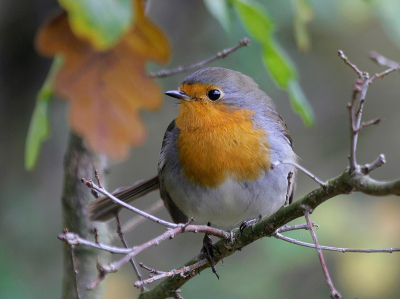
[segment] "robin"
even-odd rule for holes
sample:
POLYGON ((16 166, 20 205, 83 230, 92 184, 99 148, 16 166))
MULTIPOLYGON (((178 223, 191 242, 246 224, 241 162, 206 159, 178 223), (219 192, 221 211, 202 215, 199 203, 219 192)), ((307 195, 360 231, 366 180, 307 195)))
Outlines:
MULTIPOLYGON (((297 158, 292 148, 292 141, 285 123, 276 110, 272 101, 251 78, 239 72, 223 68, 209 67, 198 71, 185 78, 178 90, 168 91, 164 94, 180 100, 178 115, 167 128, 162 145, 158 166, 158 175, 147 180, 141 181, 132 186, 116 190, 115 195, 125 201, 131 201, 159 188, 161 197, 174 222, 179 223, 186 223, 189 217, 195 217, 197 223, 211 223, 214 227, 231 228, 238 226, 244 220, 255 219, 269 216, 283 206, 288 195, 292 198, 296 171, 292 165, 283 164, 273 167, 276 162, 283 161, 296 162, 297 158), (291 185, 287 182, 289 172, 293 173, 291 185)), ((92 221, 105 221, 114 217, 121 207, 105 196, 88 204, 88 215, 92 221)))

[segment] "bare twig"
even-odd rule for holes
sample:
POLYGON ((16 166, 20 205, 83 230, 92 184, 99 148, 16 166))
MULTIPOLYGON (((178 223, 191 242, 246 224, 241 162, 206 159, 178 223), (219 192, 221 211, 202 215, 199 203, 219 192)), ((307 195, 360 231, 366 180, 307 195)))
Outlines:
POLYGON ((376 118, 378 119, 373 119, 369 121, 365 122, 362 122, 360 126, 355 130, 358 133, 359 132, 366 127, 372 125, 376 125, 380 123, 381 121, 381 119, 380 119, 376 118))
POLYGON ((95 177, 98 183, 98 186, 103 189, 104 189, 101 182, 99 171, 96 169, 95 170, 95 177))
POLYGON ((99 244, 99 240, 98 237, 99 239, 98 229, 95 227, 94 226, 93 232, 95 240, 95 243, 98 244, 99 244))
MULTIPOLYGON (((274 232, 278 234, 279 234, 283 232, 291 231, 296 230, 302 230, 300 229, 308 230, 308 224, 305 223, 305 224, 294 225, 290 226, 286 225, 279 228, 274 232)), ((313 226, 319 228, 319 226, 313 223, 313 226)))
POLYGON ((361 78, 361 77, 363 73, 358 69, 356 65, 352 64, 344 54, 345 53, 341 50, 338 50, 338 54, 340 58, 356 72, 360 78, 361 78))
POLYGON ((382 78, 387 75, 394 71, 398 70, 400 65, 397 65, 397 66, 386 70, 380 73, 377 73, 369 79, 369 84, 371 84, 374 80, 378 78, 382 78))
POLYGON ((217 53, 216 55, 209 58, 203 61, 187 66, 180 66, 174 69, 170 70, 162 70, 156 73, 152 73, 148 75, 151 78, 163 78, 161 77, 171 76, 179 73, 184 72, 198 68, 199 68, 215 60, 220 58, 224 58, 231 53, 240 48, 243 46, 245 46, 249 45, 250 41, 248 38, 243 38, 245 39, 240 40, 238 44, 236 46, 226 49, 223 50, 217 53))
POLYGON ((146 284, 148 284, 166 277, 172 277, 178 274, 182 276, 182 277, 186 277, 192 275, 194 275, 194 271, 208 263, 208 259, 202 259, 202 260, 189 266, 185 266, 178 270, 174 269, 166 272, 163 272, 156 270, 150 268, 150 269, 161 273, 148 279, 141 281, 136 281, 134 284, 135 287, 140 287, 146 284))
POLYGON ((76 234, 71 232, 69 232, 58 235, 58 239, 59 239, 66 242, 67 244, 76 246, 78 245, 82 245, 95 248, 112 253, 117 254, 126 254, 130 253, 134 249, 130 248, 130 249, 116 247, 103 244, 99 243, 92 242, 80 237, 76 234))
MULTIPOLYGON (((146 218, 142 217, 139 215, 128 220, 122 227, 122 231, 125 233, 134 229, 146 220, 146 218)), ((158 201, 144 211, 144 212, 149 214, 153 214, 164 206, 162 200, 158 200, 158 201)))
POLYGON ((82 298, 80 296, 79 288, 78 277, 78 272, 76 266, 75 255, 74 251, 75 247, 74 245, 70 245, 69 247, 71 259, 72 268, 73 270, 75 279, 74 279, 76 290, 76 298, 78 299, 82 298))
POLYGON ((95 280, 87 286, 87 289, 90 290, 94 289, 99 283, 105 279, 108 273, 113 273, 117 271, 111 267, 102 265, 100 263, 99 257, 97 260, 97 265, 96 263, 97 269, 99 274, 96 280, 95 280))
POLYGON ((386 163, 386 160, 384 155, 382 154, 380 154, 373 162, 369 164, 365 164, 361 169, 361 171, 365 174, 367 174, 371 172, 377 168, 380 167, 386 163))
POLYGON ((156 274, 161 274, 165 273, 165 272, 154 269, 147 266, 142 263, 138 264, 141 265, 139 266, 147 270, 151 273, 156 274))
POLYGON ((288 164, 293 166, 314 180, 315 182, 323 187, 326 186, 326 183, 322 181, 312 173, 300 165, 294 162, 290 161, 279 161, 272 164, 272 167, 275 167, 281 164, 288 164))
POLYGON ((87 246, 95 248, 115 254, 131 254, 134 256, 146 249, 170 238, 171 240, 176 235, 185 232, 191 232, 196 233, 201 232, 218 237, 222 239, 226 239, 230 238, 230 234, 222 230, 205 225, 182 225, 174 229, 169 229, 161 235, 157 237, 150 241, 138 246, 131 248, 124 248, 116 247, 90 241, 83 238, 74 233, 70 232, 66 232, 57 236, 59 239, 66 242, 67 244, 76 246, 81 245, 87 246))
POLYGON ((349 113, 350 117, 350 129, 351 143, 349 159, 350 167, 350 171, 354 172, 358 166, 356 158, 356 151, 358 138, 358 134, 360 130, 363 108, 365 101, 365 96, 368 88, 369 82, 368 83, 369 76, 367 73, 363 73, 360 75, 360 79, 357 79, 355 84, 353 87, 353 93, 352 102, 348 104, 349 113), (355 113, 355 104, 357 99, 359 99, 359 107, 355 113))
POLYGON ((391 60, 376 52, 371 52, 370 54, 370 58, 377 62, 379 65, 388 67, 393 68, 399 67, 399 63, 391 60))
MULTIPOLYGON (((117 229, 117 233, 121 241, 125 248, 129 248, 125 239, 123 233, 121 229, 121 225, 120 221, 119 216, 116 216, 117 229)), ((132 266, 139 281, 142 281, 142 277, 136 263, 134 259, 134 257, 133 256, 130 260, 130 262, 132 266)))
POLYGON ((112 200, 127 209, 155 222, 170 228, 175 228, 179 226, 179 224, 172 223, 158 218, 132 206, 123 201, 122 201, 104 189, 103 189, 99 187, 91 181, 89 181, 84 178, 82 178, 82 182, 86 184, 89 188, 94 189, 102 194, 107 196, 112 200))
POLYGON ((180 226, 176 228, 169 229, 165 232, 159 236, 137 247, 124 257, 118 261, 114 263, 112 267, 118 270, 121 266, 127 262, 130 258, 151 247, 159 245, 163 241, 174 238, 175 235, 185 232, 204 232, 210 235, 213 235, 223 239, 226 239, 230 237, 230 234, 222 230, 218 229, 205 225, 188 225, 186 226, 180 226))
POLYGON ((340 293, 336 290, 330 277, 325 261, 323 257, 321 248, 319 244, 318 240, 313 227, 313 224, 310 219, 310 209, 304 209, 304 213, 306 220, 307 224, 314 242, 320 261, 322 268, 326 278, 327 283, 331 290, 331 298, 334 299, 340 299, 341 297, 340 293))
MULTIPOLYGON (((400 248, 390 248, 372 249, 368 249, 348 248, 336 247, 320 245, 319 246, 322 250, 335 251, 343 253, 348 253, 352 252, 357 253, 391 253, 395 252, 400 251, 400 248)), ((301 241, 288 237, 276 232, 272 236, 278 239, 294 244, 306 247, 312 248, 316 248, 315 244, 313 244, 301 241)))

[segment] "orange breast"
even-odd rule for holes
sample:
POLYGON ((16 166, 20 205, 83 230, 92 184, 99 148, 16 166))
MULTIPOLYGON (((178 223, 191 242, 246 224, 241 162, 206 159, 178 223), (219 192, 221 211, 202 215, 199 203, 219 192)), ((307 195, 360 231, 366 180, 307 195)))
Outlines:
POLYGON ((191 182, 212 188, 222 184, 230 175, 235 181, 254 180, 263 175, 264 171, 270 169, 270 156, 269 145, 266 139, 267 131, 253 129, 250 111, 242 110, 232 111, 222 104, 217 102, 199 101, 182 101, 179 108, 179 113, 175 123, 180 130, 178 138, 179 160, 183 168, 183 174, 187 176, 191 182))

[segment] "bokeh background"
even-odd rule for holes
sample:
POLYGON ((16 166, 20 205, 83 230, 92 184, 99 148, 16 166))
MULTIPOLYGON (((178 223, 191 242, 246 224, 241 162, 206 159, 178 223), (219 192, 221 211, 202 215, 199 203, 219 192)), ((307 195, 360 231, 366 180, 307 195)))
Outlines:
MULTIPOLYGON (((24 170, 24 144, 37 92, 45 78, 51 62, 35 53, 33 46, 35 31, 58 6, 56 0, 1 0, 0 5, 0 289, 0 298, 59 298, 61 293, 62 271, 62 243, 55 237, 62 231, 60 198, 63 178, 63 160, 68 136, 67 103, 60 99, 54 100, 51 106, 52 137, 44 144, 37 167, 30 173, 24 170)), ((356 74, 336 56, 339 48, 361 69, 373 73, 384 70, 367 57, 372 50, 400 62, 400 49, 388 25, 384 26, 385 16, 373 1, 313 0, 311 4, 316 17, 308 26, 312 39, 312 48, 306 55, 298 52, 293 36, 293 18, 290 1, 261 1, 277 24, 276 36, 297 66, 301 84, 315 111, 316 121, 312 128, 307 128, 291 109, 286 93, 276 88, 261 63, 260 46, 255 42, 224 59, 210 64, 240 71, 252 77, 275 101, 279 111, 286 121, 302 164, 324 180, 337 176, 346 167, 349 147, 348 103, 356 74)), ((206 271, 183 286, 182 295, 187 298, 328 298, 329 292, 315 250, 268 238, 254 243, 225 260, 225 266, 218 264, 219 282, 210 271, 206 271)), ((321 226, 317 233, 321 244, 334 246, 368 248, 399 247, 400 206, 398 197, 373 198, 360 193, 332 198, 313 213, 312 220, 321 226)), ((222 49, 233 45, 247 34, 236 19, 231 35, 227 34, 205 8, 202 1, 166 0, 150 2, 149 17, 166 32, 173 50, 173 56, 167 67, 189 64, 208 57, 222 49)), ((373 173, 373 177, 379 179, 399 178, 400 148, 400 95, 399 74, 395 73, 376 82, 369 88, 363 120, 379 117, 385 119, 380 125, 364 129, 359 139, 358 162, 370 162, 383 152, 389 163, 373 173)), ((400 253, 386 254, 367 254, 324 252, 335 285, 345 298, 400 298, 400 253)), ((142 112, 148 130, 148 139, 143 147, 133 149, 127 161, 109 161, 108 189, 126 185, 155 174, 162 137, 167 126, 177 113, 177 102, 166 98, 162 109, 155 113, 142 112)), ((151 249, 139 256, 139 260, 162 271, 176 268, 199 252, 202 236, 185 234, 151 249)), ((120 272, 107 277, 105 298, 135 298, 139 292, 132 286, 135 279, 131 266, 126 265, 120 272)), ((139 244, 162 232, 163 228, 147 222, 128 235, 129 244, 139 244)), ((296 199, 318 186, 300 173, 296 199)), ((162 90, 175 89, 187 74, 157 80, 162 90)), ((137 201, 138 208, 144 208, 159 199, 155 193, 137 201)), ((306 241, 312 241, 307 231, 299 231, 287 235, 306 241)), ((156 215, 168 219, 166 211, 160 211, 156 215)), ((159 66, 149 64, 149 70, 158 70, 159 66)))

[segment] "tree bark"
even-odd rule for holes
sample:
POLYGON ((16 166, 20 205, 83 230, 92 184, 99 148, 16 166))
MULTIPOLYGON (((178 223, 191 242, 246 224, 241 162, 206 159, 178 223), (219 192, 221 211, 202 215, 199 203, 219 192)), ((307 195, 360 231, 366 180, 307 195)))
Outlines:
MULTIPOLYGON (((103 223, 94 223, 90 222, 85 214, 85 207, 88 203, 93 198, 88 187, 81 182, 81 178, 91 179, 94 178, 94 170, 98 169, 104 185, 104 172, 106 159, 95 155, 86 148, 83 140, 73 133, 70 133, 69 140, 64 162, 64 181, 62 197, 62 206, 63 228, 76 233, 88 239, 94 240, 94 229, 96 226, 98 233, 99 241, 108 244, 110 236, 107 226, 103 223)), ((96 266, 98 255, 102 262, 106 262, 105 255, 87 247, 79 246, 73 248, 65 243, 63 249, 64 263, 62 299, 85 298, 101 298, 103 291, 102 286, 97 286, 94 290, 88 291, 86 287, 91 282, 99 275, 96 266)))

